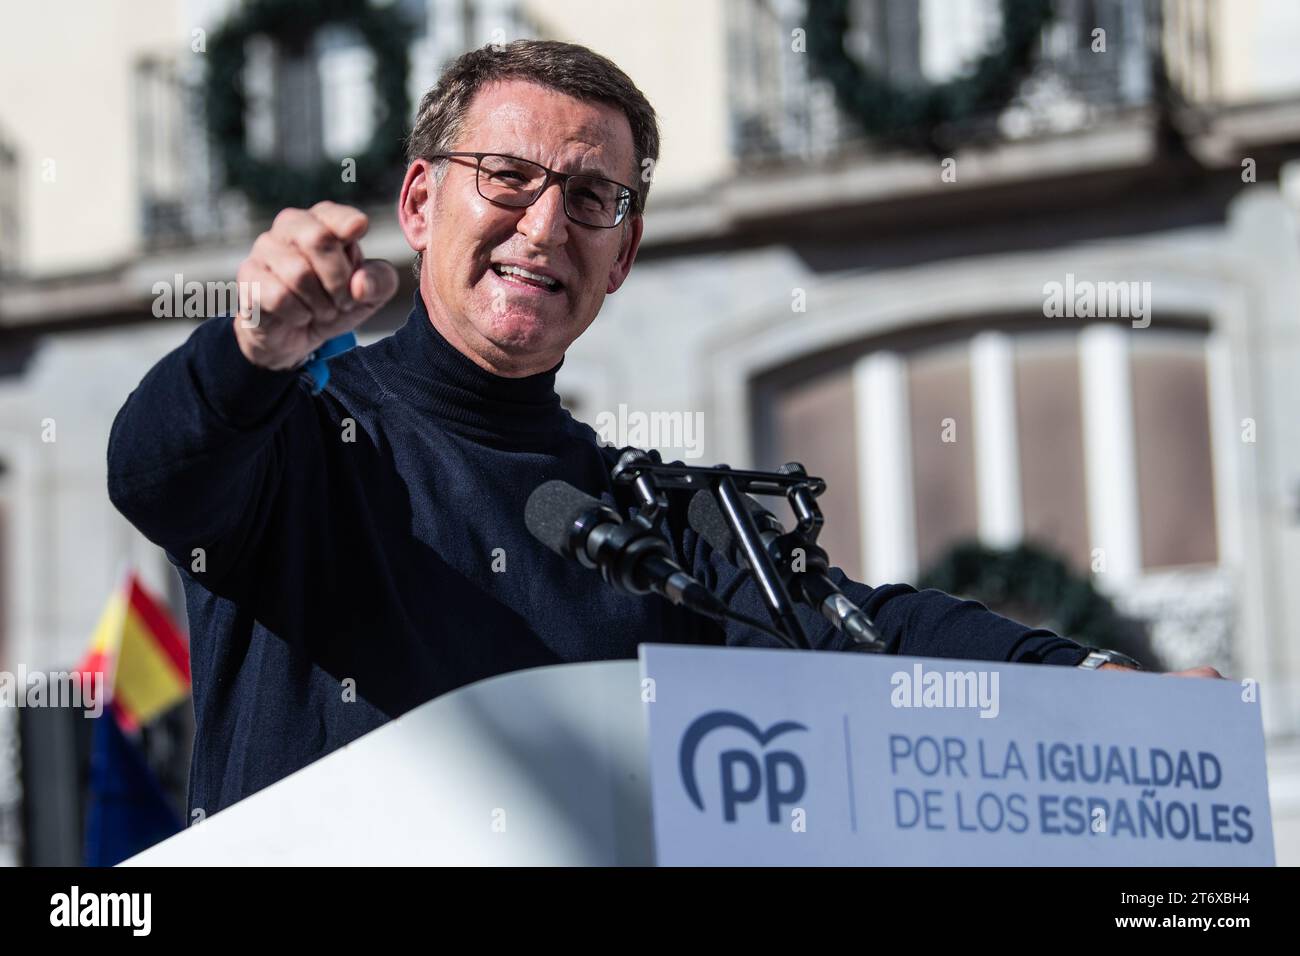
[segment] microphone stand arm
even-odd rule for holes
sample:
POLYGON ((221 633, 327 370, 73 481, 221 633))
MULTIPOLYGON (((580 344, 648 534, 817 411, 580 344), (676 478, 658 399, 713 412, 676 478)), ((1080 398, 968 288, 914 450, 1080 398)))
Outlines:
POLYGON ((782 578, 763 544, 757 527, 740 491, 730 476, 718 478, 714 489, 723 512, 727 517, 754 574, 774 624, 801 646, 811 650, 811 643, 795 611, 793 602, 782 578))
POLYGON ((814 499, 827 487, 823 479, 808 476, 801 465, 791 464, 776 473, 733 469, 726 465, 703 467, 662 464, 638 449, 628 449, 613 469, 612 478, 616 483, 633 484, 641 504, 639 516, 655 524, 667 504, 663 489, 708 490, 715 495, 752 570, 774 625, 799 647, 811 649, 811 643, 799 619, 784 580, 764 546, 758 528, 743 499, 743 493, 788 495, 799 519, 799 526, 790 534, 812 554, 820 550, 814 542, 824 519, 814 499))

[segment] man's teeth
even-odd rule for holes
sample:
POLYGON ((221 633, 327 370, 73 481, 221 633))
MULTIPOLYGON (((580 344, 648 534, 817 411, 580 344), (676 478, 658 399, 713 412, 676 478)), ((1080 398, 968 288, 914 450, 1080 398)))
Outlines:
POLYGON ((544 284, 549 289, 557 288, 559 284, 556 280, 543 275, 534 273, 516 266, 497 264, 495 267, 499 274, 516 276, 544 284))

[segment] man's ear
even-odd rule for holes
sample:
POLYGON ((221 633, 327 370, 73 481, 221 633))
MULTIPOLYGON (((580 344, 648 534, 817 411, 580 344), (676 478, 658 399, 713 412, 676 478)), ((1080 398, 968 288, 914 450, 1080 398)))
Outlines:
POLYGON ((618 257, 611 267, 606 292, 610 294, 616 292, 622 285, 631 269, 637 253, 642 236, 644 224, 643 216, 630 216, 626 221, 622 248, 618 257))
POLYGON ((397 212, 400 226, 409 246, 416 252, 424 252, 428 242, 429 218, 431 214, 434 184, 432 163, 418 158, 407 169, 400 193, 397 212))

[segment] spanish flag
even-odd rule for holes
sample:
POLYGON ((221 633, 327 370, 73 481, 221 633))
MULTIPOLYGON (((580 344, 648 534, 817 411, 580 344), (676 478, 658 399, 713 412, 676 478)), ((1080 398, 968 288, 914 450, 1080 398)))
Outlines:
POLYGON ((190 691, 189 653, 186 640, 165 609, 144 590, 135 573, 131 571, 123 584, 110 598, 97 624, 88 653, 77 669, 84 675, 101 672, 111 707, 123 729, 132 730, 151 721, 187 696, 190 691))

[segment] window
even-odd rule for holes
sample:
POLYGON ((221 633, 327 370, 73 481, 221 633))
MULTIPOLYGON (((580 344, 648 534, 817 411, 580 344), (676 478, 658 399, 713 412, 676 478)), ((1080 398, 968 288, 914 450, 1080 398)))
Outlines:
POLYGON ((1204 332, 1196 330, 1128 333, 1098 360, 1133 387, 1084 395, 1083 347, 1079 329, 1000 332, 1008 359, 976 367, 971 337, 939 339, 918 328, 899 347, 874 353, 869 342, 769 373, 757 384, 759 465, 768 468, 796 459, 830 483, 822 502, 828 520, 822 539, 833 560, 860 581, 921 572, 957 542, 983 536, 992 545, 1007 546, 1016 538, 1048 547, 1080 573, 1090 573, 1094 547, 1116 556, 1115 540, 1092 541, 1097 534, 1132 540, 1131 569, 1137 573, 1217 564, 1219 559, 1204 332), (997 378, 1008 399, 990 415, 976 404, 976 373, 997 378), (1131 461, 1102 461, 1117 446, 1093 440, 1099 428, 1107 436, 1132 434, 1131 461), (878 378, 854 375, 856 366, 889 355, 901 373, 878 378), (883 549, 885 568, 871 566, 883 549), (893 521, 898 508, 911 520, 893 521))

